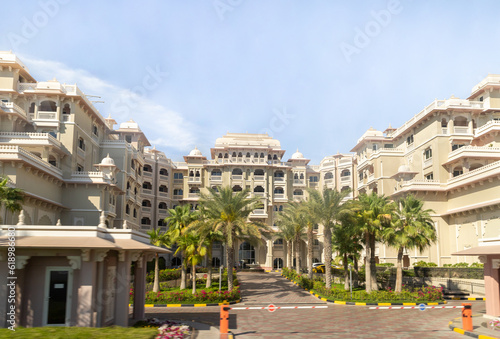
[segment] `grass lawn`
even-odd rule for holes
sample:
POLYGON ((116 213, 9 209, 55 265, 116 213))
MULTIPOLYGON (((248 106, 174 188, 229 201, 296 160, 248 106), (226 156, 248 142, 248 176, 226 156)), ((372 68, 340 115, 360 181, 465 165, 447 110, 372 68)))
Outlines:
POLYGON ((14 331, 6 329, 0 329, 0 338, 39 338, 62 339, 74 338, 79 339, 108 338, 121 338, 148 339, 154 338, 158 332, 158 328, 135 328, 113 327, 94 328, 80 327, 46 327, 24 328, 19 327, 14 331))

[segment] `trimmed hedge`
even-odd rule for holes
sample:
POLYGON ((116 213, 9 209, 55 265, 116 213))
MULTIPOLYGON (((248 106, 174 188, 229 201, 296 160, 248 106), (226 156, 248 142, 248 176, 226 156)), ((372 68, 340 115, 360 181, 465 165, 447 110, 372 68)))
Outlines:
POLYGON ((473 268, 469 267, 465 268, 454 267, 456 268, 448 267, 414 267, 415 276, 420 277, 436 277, 451 278, 474 279, 484 279, 484 268, 473 268))

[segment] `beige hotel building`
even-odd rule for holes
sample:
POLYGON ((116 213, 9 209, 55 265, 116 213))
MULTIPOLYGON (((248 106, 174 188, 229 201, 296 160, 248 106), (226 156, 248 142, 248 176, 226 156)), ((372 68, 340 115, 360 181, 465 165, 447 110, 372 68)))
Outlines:
MULTIPOLYGON (((140 233, 157 227, 167 229, 163 222, 169 208, 188 203, 195 209, 201 194, 211 187, 230 184, 235 192, 249 187, 252 195, 261 198, 262 205, 251 214, 250 219, 263 221, 274 228, 276 217, 288 202, 307 199, 307 188, 350 190, 349 200, 362 193, 376 192, 397 199, 411 193, 425 201, 425 207, 435 210, 433 216, 439 239, 437 243, 422 253, 412 251, 405 254, 405 266, 410 266, 419 259, 440 264, 478 260, 473 257, 452 257, 450 253, 476 246, 481 239, 498 238, 500 231, 500 75, 490 75, 473 88, 469 99, 436 100, 401 126, 380 131, 370 128, 358 141, 350 153, 327 156, 317 165, 311 165, 306 157, 298 151, 287 157, 279 141, 265 134, 229 133, 217 139, 209 154, 203 155, 196 147, 180 162, 171 161, 163 152, 152 146, 136 122, 130 121, 119 124, 109 116, 105 119, 78 86, 63 84, 56 80, 37 82, 18 58, 10 52, 0 52, 0 171, 9 181, 10 185, 24 190, 26 197, 24 205, 24 225, 101 226, 110 230, 128 229, 140 233)), ((286 246, 281 239, 273 238, 255 246, 239 242, 235 260, 258 265, 264 268, 278 268, 286 265, 286 246)), ((375 251, 379 262, 395 262, 396 255, 393 249, 380 244, 375 251)), ((322 226, 316 230, 314 245, 314 261, 322 261, 322 226)), ((2 210, 0 214, 2 224, 17 224, 18 216, 2 210)), ((223 260, 221 244, 214 244, 214 261, 216 265, 223 260)), ((306 263, 306 242, 300 246, 303 267, 306 263)), ((179 259, 168 254, 167 264, 178 265, 179 259)))

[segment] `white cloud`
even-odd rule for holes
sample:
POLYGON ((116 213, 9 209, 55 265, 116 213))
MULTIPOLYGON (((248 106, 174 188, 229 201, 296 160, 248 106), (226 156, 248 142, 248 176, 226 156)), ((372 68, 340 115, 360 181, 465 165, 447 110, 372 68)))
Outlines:
POLYGON ((88 95, 98 95, 102 99, 88 98, 92 100, 103 100, 104 104, 98 103, 94 104, 100 109, 102 115, 106 117, 110 115, 120 123, 132 119, 137 122, 152 144, 156 144, 157 148, 168 147, 178 152, 186 152, 193 148, 197 140, 197 127, 183 118, 180 114, 149 98, 148 95, 159 86, 166 73, 154 76, 150 76, 156 68, 146 68, 144 76, 140 83, 130 89, 120 87, 97 77, 85 70, 79 69, 72 69, 60 62, 44 60, 21 56, 21 58, 39 82, 55 78, 62 83, 75 84, 88 95))

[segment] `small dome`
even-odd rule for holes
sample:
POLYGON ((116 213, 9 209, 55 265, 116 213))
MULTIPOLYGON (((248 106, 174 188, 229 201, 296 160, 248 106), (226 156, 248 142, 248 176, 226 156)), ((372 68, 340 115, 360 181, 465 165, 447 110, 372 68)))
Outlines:
POLYGON ((131 120, 128 121, 120 124, 120 129, 139 129, 139 127, 137 123, 131 119, 131 120))
POLYGON ((114 161, 109 155, 108 153, 107 156, 104 158, 102 160, 100 164, 100 165, 115 166, 115 162, 114 161))
POLYGON ((200 150, 199 151, 195 145, 195 149, 192 150, 189 154, 189 156, 202 156, 202 152, 200 150))
POLYGON ((402 173, 405 172, 411 172, 411 170, 409 166, 407 165, 401 165, 400 167, 399 165, 398 172, 402 173))
POLYGON ((291 159, 304 159, 304 157, 302 153, 297 149, 297 151, 293 154, 291 159))

